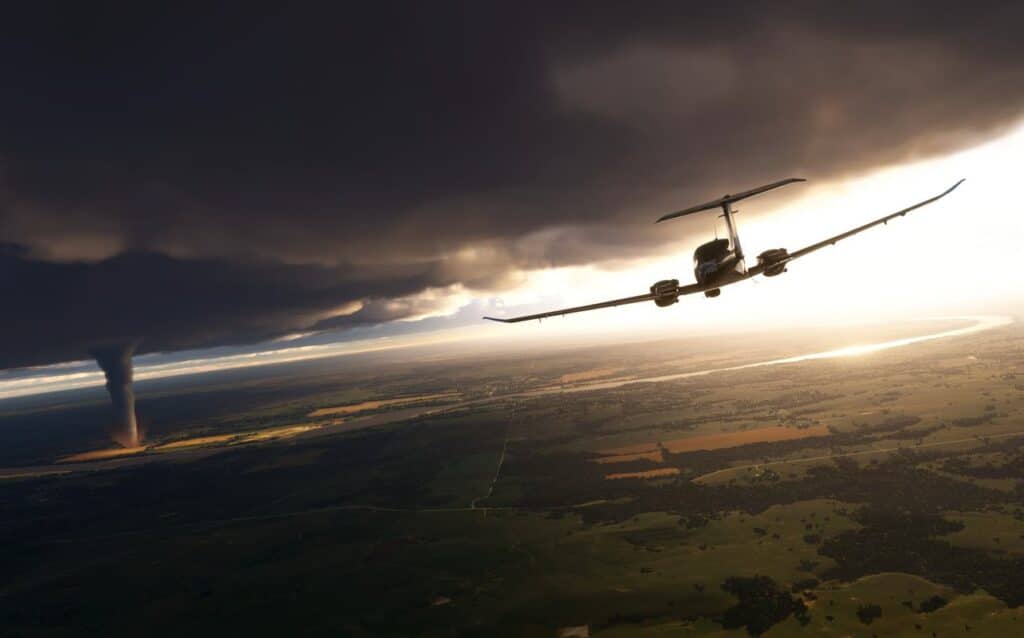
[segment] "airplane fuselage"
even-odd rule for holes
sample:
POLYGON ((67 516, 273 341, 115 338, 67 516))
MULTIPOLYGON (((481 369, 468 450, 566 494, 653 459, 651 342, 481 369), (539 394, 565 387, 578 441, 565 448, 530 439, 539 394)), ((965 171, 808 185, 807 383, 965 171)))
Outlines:
POLYGON ((736 250, 731 249, 729 240, 723 239, 717 239, 699 246, 694 254, 694 273, 697 283, 707 289, 711 289, 745 279, 747 275, 743 258, 737 254, 736 250))

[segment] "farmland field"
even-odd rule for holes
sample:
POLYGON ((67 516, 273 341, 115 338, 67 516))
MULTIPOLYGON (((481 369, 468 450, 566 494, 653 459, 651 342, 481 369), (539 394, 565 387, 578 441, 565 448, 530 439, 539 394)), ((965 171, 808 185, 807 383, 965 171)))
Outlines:
POLYGON ((321 361, 316 366, 278 366, 251 380, 223 376, 178 387, 139 384, 139 414, 149 422, 145 446, 116 455, 99 426, 100 392, 77 394, 47 409, 0 404, 0 626, 6 635, 189 635, 218 629, 228 635, 497 636, 834 636, 1016 635, 1024 631, 1024 327, 1011 322, 984 331, 857 354, 768 364, 750 364, 970 324, 970 319, 863 329, 841 343, 815 332, 786 339, 758 336, 735 340, 729 347, 697 340, 497 355, 411 364, 368 361, 355 369, 321 361))

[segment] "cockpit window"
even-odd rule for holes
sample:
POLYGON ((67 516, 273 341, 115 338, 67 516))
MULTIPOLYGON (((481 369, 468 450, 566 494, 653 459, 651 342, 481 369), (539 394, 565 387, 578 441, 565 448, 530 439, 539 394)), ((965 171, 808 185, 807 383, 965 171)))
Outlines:
POLYGON ((729 250, 729 240, 725 239, 716 239, 716 240, 706 243, 698 247, 694 254, 694 261, 698 263, 708 261, 713 261, 721 259, 729 250))

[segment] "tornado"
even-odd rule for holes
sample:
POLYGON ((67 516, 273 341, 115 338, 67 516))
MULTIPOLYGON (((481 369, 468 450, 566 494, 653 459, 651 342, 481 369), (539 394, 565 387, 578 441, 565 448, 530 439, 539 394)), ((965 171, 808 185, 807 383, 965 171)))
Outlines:
POLYGON ((127 448, 138 447, 140 440, 135 411, 135 400, 133 388, 133 374, 132 357, 137 343, 131 342, 100 346, 92 349, 91 353, 106 376, 106 388, 110 397, 115 419, 113 437, 116 442, 127 448))

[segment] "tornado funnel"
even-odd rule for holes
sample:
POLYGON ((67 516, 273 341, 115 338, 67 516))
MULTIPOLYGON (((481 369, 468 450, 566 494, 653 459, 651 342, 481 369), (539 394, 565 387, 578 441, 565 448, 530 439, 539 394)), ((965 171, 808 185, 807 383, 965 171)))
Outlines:
POLYGON ((91 353, 106 376, 106 387, 110 396, 115 420, 113 436, 115 441, 125 447, 137 447, 141 442, 135 412, 135 401, 133 387, 133 375, 132 356, 137 345, 133 342, 101 346, 93 349, 91 353))

